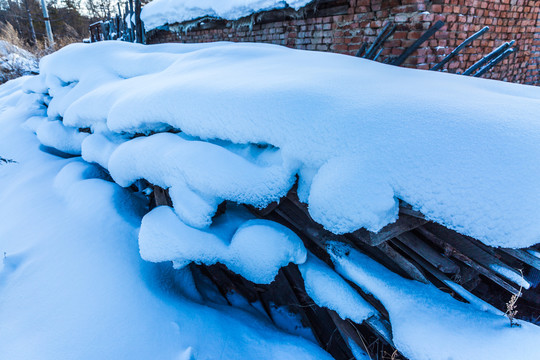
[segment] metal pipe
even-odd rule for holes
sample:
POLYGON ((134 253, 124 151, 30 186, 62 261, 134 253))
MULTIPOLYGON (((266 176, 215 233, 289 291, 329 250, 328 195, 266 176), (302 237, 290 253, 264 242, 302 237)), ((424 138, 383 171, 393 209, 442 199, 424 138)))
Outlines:
POLYGON ((391 63, 394 65, 399 66, 416 50, 428 39, 440 29, 444 26, 444 21, 439 20, 431 27, 417 40, 398 57, 391 63))
POLYGON ((515 40, 510 41, 512 42, 507 42, 503 44, 494 50, 474 64, 466 70, 463 74, 464 75, 471 75, 473 72, 477 70, 483 66, 491 60, 495 58, 502 53, 512 46, 515 42, 515 40))
POLYGON ((380 41, 384 34, 387 30, 391 24, 389 21, 383 28, 381 32, 378 35, 375 40, 366 52, 364 56, 362 57, 365 58, 370 59, 372 52, 374 52, 377 45, 380 41))
POLYGON ((515 52, 514 48, 509 48, 498 56, 485 66, 478 71, 478 72, 473 75, 475 77, 479 77, 481 76, 501 61, 503 60, 509 55, 515 52))
POLYGON ((448 62, 454 57, 466 46, 489 30, 489 26, 486 26, 465 40, 449 54, 440 62, 434 66, 431 70, 436 71, 440 69, 448 62))

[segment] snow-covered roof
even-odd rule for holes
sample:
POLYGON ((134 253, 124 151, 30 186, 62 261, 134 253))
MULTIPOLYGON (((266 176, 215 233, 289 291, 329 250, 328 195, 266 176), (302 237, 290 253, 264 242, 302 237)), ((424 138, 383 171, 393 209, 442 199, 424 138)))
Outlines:
POLYGON ((171 24, 178 23, 195 19, 205 16, 215 17, 230 20, 236 20, 257 12, 290 7, 297 10, 313 0, 222 0, 218 1, 212 0, 154 0, 142 8, 141 17, 144 22, 146 30, 150 30, 166 24, 171 24))
POLYGON ((74 44, 42 60, 42 75, 26 83, 34 91, 48 91, 52 97, 48 110, 49 118, 62 118, 63 122, 48 121, 37 129, 42 142, 82 156, 107 168, 118 183, 125 187, 141 177, 170 190, 174 200, 188 197, 193 205, 188 211, 176 210, 189 226, 207 227, 218 204, 224 199, 263 207, 285 195, 299 176, 299 198, 308 204, 311 217, 336 235, 362 228, 375 232, 398 218, 398 198, 407 202, 429 219, 494 246, 525 247, 540 241, 540 155, 539 88, 448 74, 400 68, 346 56, 294 50, 272 45, 216 43, 212 44, 140 46, 105 42, 91 46, 74 44), (122 135, 161 131, 170 128, 181 130, 179 135, 169 133, 128 140, 122 135), (93 128, 93 135, 78 132, 77 128, 93 128), (93 60, 98 53, 102 59, 99 63, 93 60))

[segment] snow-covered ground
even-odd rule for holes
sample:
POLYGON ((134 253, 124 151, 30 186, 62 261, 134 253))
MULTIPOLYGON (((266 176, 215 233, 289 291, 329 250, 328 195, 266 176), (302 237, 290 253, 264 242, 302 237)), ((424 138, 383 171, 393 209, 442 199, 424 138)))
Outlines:
POLYGON ((222 0, 218 1, 208 0, 154 0, 143 7, 141 14, 141 18, 144 22, 146 30, 150 30, 166 24, 172 24, 195 19, 205 16, 208 16, 230 20, 235 20, 257 12, 288 7, 298 9, 304 6, 313 0, 222 0))
POLYGON ((285 195, 298 178, 300 199, 306 202, 314 219, 336 234, 365 227, 374 232, 397 218, 397 199, 405 200, 429 218, 494 246, 523 247, 540 242, 540 124, 538 120, 540 89, 488 80, 399 68, 341 55, 301 51, 261 44, 140 45, 118 42, 71 45, 41 60, 39 76, 17 79, 0 87, 0 156, 16 161, 0 165, 0 251, 5 254, 0 270, 0 358, 13 359, 320 359, 330 357, 306 336, 299 336, 273 326, 256 305, 224 306, 205 295, 195 284, 188 263, 221 264, 257 283, 271 283, 280 267, 292 262, 298 264, 309 294, 316 303, 358 323, 378 313, 342 278, 347 278, 380 300, 389 312, 395 345, 409 359, 532 359, 536 357, 540 328, 524 322, 513 328, 503 314, 475 298, 464 304, 428 285, 400 278, 364 255, 333 243, 329 249, 336 271, 312 256, 293 232, 271 221, 255 220, 242 206, 230 206, 221 216, 213 217, 222 200, 263 207, 285 195), (168 189, 174 206, 160 206, 146 214, 146 198, 123 189, 140 179, 168 189))

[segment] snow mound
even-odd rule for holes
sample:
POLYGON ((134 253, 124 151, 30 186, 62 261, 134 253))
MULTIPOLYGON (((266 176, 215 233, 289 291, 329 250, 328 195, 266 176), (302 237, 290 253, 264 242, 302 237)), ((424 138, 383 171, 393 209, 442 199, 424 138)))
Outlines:
POLYGON ((286 194, 298 175, 299 193, 314 219, 336 234, 351 232, 363 227, 375 232, 397 219, 397 199, 404 200, 431 220, 494 246, 527 247, 540 241, 540 162, 540 125, 537 114, 540 103, 540 88, 489 80, 400 68, 343 55, 294 50, 272 45, 215 43, 190 45, 170 44, 151 46, 113 42, 71 45, 43 59, 40 75, 25 82, 26 92, 40 94, 47 103, 49 121, 61 119, 67 131, 59 131, 55 122, 37 130, 46 145, 72 153, 82 151, 82 157, 105 166, 123 187, 140 178, 170 189, 176 213, 184 223, 202 229, 208 227, 218 204, 224 200, 263 206, 286 194), (92 135, 78 133, 76 128, 90 128, 92 135), (173 133, 144 136, 165 130, 173 133))
POLYGON ((252 14, 257 12, 291 7, 297 10, 313 0, 222 0, 218 1, 210 0, 154 0, 143 7, 141 14, 141 18, 144 22, 146 30, 150 30, 166 24, 172 24, 186 21, 206 16, 221 18, 231 20, 235 20, 252 14))

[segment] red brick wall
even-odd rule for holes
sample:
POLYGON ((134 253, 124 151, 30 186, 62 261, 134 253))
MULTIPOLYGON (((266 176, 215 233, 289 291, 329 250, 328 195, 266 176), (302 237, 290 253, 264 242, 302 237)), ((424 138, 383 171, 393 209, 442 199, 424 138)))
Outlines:
POLYGON ((254 24, 251 30, 246 26, 238 28, 228 27, 184 32, 164 31, 154 31, 148 34, 147 43, 178 42, 240 41, 273 43, 300 49, 326 51, 354 55, 365 41, 369 46, 389 19, 397 25, 395 33, 385 42, 383 51, 378 61, 387 61, 400 54, 438 20, 443 20, 446 24, 402 65, 428 70, 465 39, 486 25, 490 27, 489 31, 465 49, 447 65, 450 73, 462 72, 483 56, 506 41, 515 40, 518 51, 495 67, 484 77, 522 83, 540 85, 539 65, 540 53, 540 33, 539 22, 540 0, 389 0, 350 0, 347 14, 332 16, 319 16, 297 19, 254 24))

